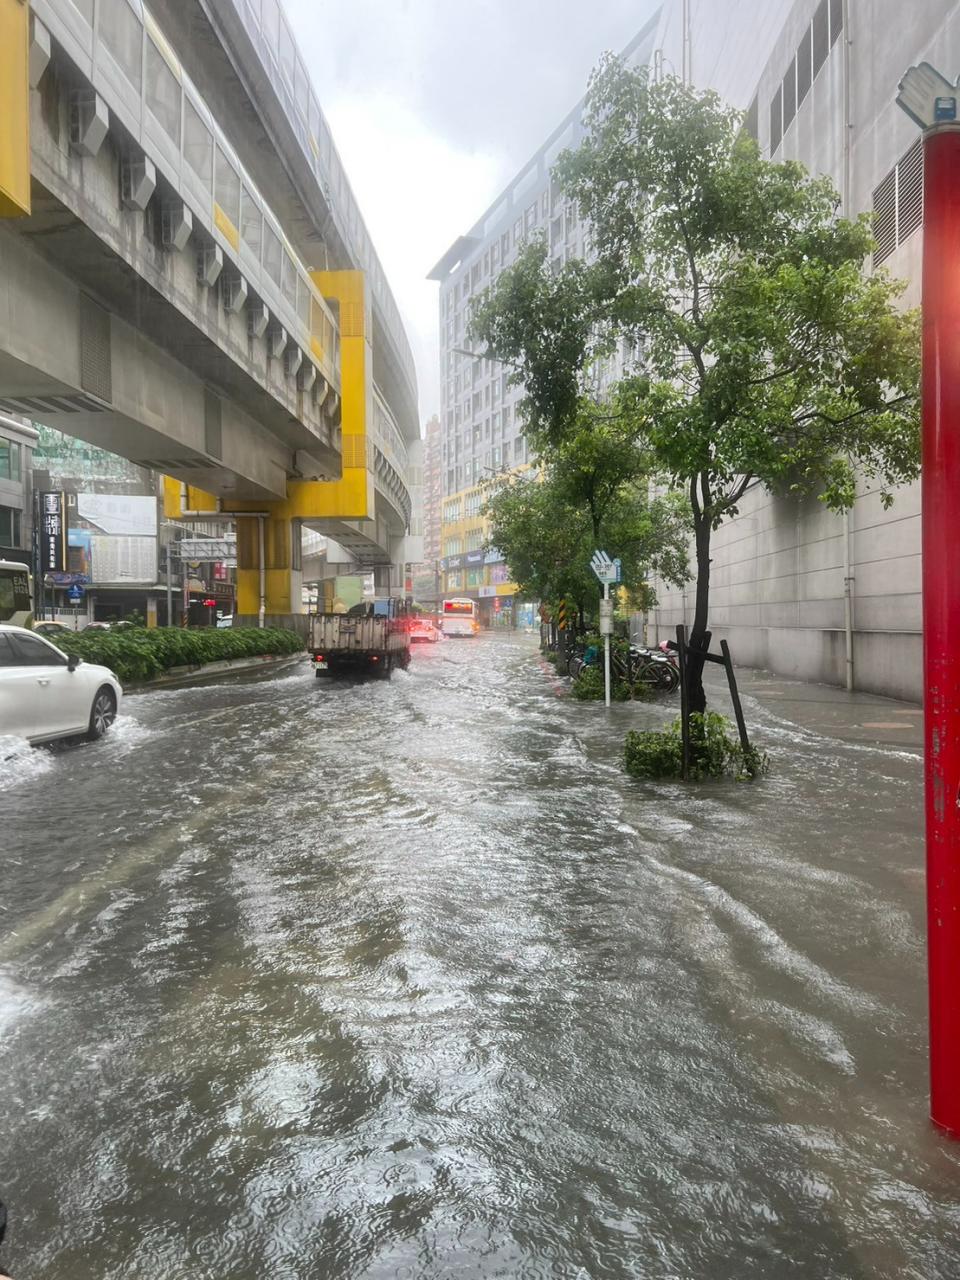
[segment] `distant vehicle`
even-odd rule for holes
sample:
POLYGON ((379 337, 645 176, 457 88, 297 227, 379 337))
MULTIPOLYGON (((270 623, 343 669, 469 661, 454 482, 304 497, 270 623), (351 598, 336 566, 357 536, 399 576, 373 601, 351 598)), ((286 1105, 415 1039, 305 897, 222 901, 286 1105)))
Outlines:
POLYGON ((441 638, 441 634, 436 625, 427 619, 419 618, 413 620, 409 628, 410 643, 437 643, 441 638))
POLYGON ((12 561, 0 560, 0 622, 23 627, 29 627, 32 621, 32 576, 24 564, 12 561))
POLYGON ((41 621, 33 623, 32 629, 34 633, 46 636, 54 636, 64 634, 74 634, 73 630, 58 622, 52 621, 41 621))
POLYGON ((468 598, 451 598, 443 601, 441 619, 441 629, 444 636, 460 638, 477 636, 480 629, 476 616, 476 602, 468 598))
POLYGON ((317 677, 344 673, 367 674, 389 678, 394 667, 407 668, 410 660, 410 635, 407 617, 399 615, 394 602, 389 602, 394 611, 378 610, 372 604, 346 614, 319 614, 311 616, 307 649, 311 656, 317 677))
POLYGON ((80 736, 93 741, 103 736, 115 720, 122 697, 122 688, 114 673, 104 666, 82 662, 76 655, 68 655, 42 636, 23 628, 0 623, 0 730, 24 738, 33 745, 80 736))
POLYGON ((232 614, 221 617, 216 621, 216 629, 228 629, 233 627, 234 617, 232 614))
POLYGON ((109 631, 113 628, 110 623, 94 621, 86 624, 82 629, 84 632, 91 631, 109 631))

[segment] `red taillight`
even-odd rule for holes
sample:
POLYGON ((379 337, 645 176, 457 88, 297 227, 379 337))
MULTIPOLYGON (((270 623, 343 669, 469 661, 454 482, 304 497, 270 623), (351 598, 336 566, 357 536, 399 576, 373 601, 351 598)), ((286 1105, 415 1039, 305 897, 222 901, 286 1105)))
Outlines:
POLYGON ((375 663, 379 661, 379 657, 375 655, 371 657, 371 662, 375 663))
POLYGON ((324 659, 324 655, 320 654, 315 654, 315 662, 322 662, 324 659))

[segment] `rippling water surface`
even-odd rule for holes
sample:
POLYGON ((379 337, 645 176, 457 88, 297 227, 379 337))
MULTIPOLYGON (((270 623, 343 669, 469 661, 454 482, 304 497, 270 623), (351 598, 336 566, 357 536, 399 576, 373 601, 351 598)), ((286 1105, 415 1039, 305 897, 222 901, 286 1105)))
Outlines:
POLYGON ((775 770, 760 786, 641 785, 625 779, 618 761, 625 728, 664 717, 658 708, 580 706, 557 698, 529 639, 486 639, 417 653, 412 670, 388 683, 346 685, 314 680, 304 665, 259 680, 135 696, 107 742, 59 753, 0 752, 0 1191, 12 1210, 6 1263, 18 1280, 391 1280, 395 1277, 861 1277, 954 1278, 960 1274, 960 1154, 926 1125, 918 760, 909 753, 820 740, 750 706, 775 770))

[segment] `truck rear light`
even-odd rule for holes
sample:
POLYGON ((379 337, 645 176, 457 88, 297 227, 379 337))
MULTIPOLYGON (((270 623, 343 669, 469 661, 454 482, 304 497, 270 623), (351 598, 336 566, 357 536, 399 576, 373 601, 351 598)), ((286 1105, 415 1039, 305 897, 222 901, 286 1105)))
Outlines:
POLYGON ((315 654, 314 659, 316 662, 320 662, 324 661, 324 654, 315 654))

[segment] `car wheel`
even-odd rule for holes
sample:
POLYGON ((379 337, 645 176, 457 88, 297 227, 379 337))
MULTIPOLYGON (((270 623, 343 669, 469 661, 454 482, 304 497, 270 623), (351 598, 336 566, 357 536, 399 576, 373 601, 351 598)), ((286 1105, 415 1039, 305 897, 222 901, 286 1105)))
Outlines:
POLYGON ((95 741, 104 736, 116 718, 117 706, 116 698, 112 690, 107 687, 103 687, 98 690, 92 706, 88 731, 86 737, 88 741, 95 741))

